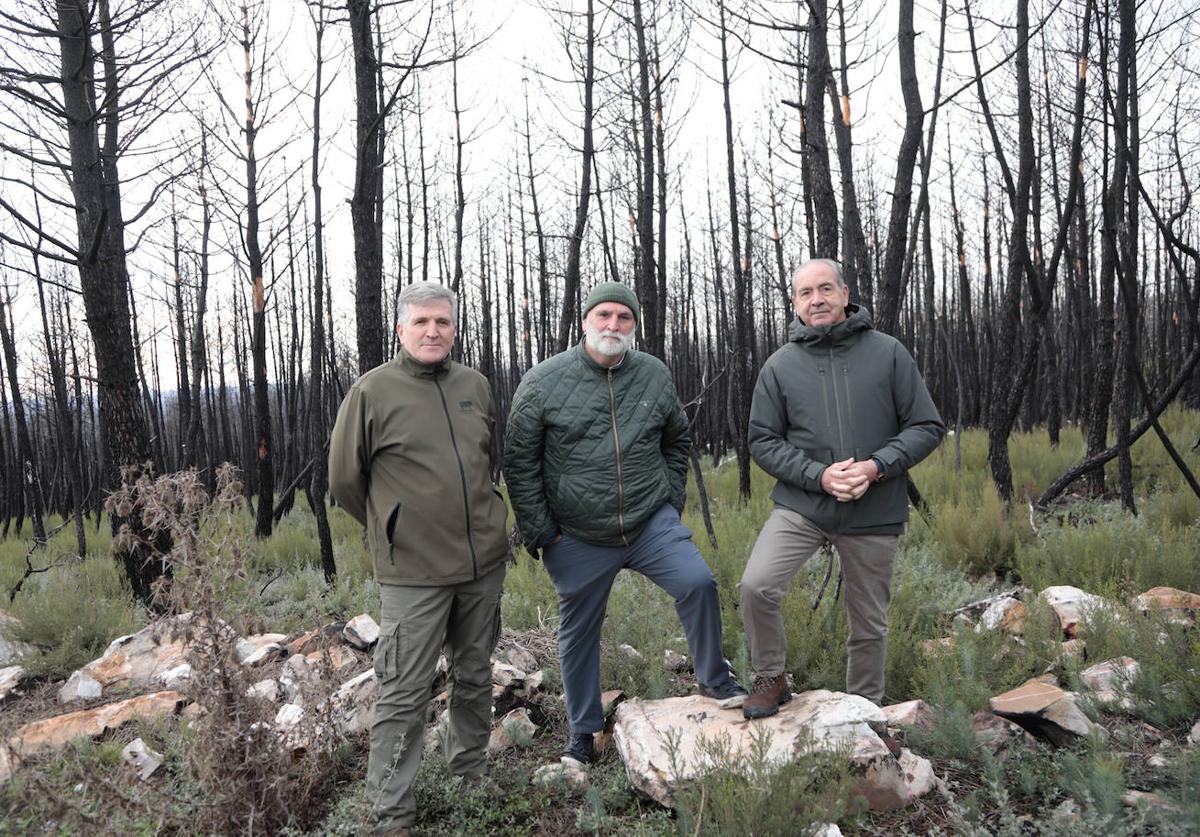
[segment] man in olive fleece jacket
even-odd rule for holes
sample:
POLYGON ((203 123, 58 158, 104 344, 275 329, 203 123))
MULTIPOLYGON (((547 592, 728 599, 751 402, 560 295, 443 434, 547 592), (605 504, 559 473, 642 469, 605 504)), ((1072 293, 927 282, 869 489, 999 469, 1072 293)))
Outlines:
POLYGON ((893 563, 898 539, 909 516, 905 473, 935 449, 946 430, 910 354, 898 340, 874 330, 867 310, 851 304, 838 262, 816 258, 802 265, 795 274, 793 302, 797 318, 789 328, 789 342, 770 356, 761 369, 753 395, 748 440, 753 459, 778 481, 772 495, 775 507, 759 535, 739 585, 741 612, 757 677, 754 688, 742 707, 746 718, 773 716, 790 697, 785 671, 786 645, 780 603, 799 568, 827 541, 837 549, 841 562, 849 624, 847 690, 879 704, 883 700, 888 607, 893 563))
POLYGON ((608 597, 616 575, 624 567, 642 573, 672 595, 692 652, 701 693, 729 706, 738 704, 746 692, 732 679, 722 651, 720 606, 715 578, 691 540, 691 533, 679 520, 684 507, 690 446, 688 423, 666 366, 656 357, 631 349, 641 306, 631 290, 618 282, 598 284, 583 304, 585 340, 528 371, 514 396, 506 437, 505 478, 523 537, 532 549, 543 548, 543 561, 559 595, 559 650, 571 735, 564 757, 586 764, 592 759, 592 735, 605 726, 600 699, 600 635, 608 597))
POLYGON ((478 778, 487 771, 486 749, 491 723, 491 657, 500 629, 500 599, 507 555, 506 506, 492 485, 490 452, 494 418, 489 386, 484 376, 447 358, 455 338, 455 296, 437 283, 415 283, 400 293, 398 333, 402 348, 392 360, 362 375, 349 390, 340 408, 329 446, 330 494, 365 527, 382 598, 382 625, 373 663, 381 687, 371 732, 367 787, 377 834, 407 835, 416 813, 411 787, 421 759, 426 713, 439 652, 444 648, 449 664, 450 693, 447 756, 452 774, 478 778))

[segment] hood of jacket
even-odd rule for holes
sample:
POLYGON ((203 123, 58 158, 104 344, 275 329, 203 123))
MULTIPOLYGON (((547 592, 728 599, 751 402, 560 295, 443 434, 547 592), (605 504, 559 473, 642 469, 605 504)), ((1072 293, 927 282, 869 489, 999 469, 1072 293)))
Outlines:
POLYGON ((808 326, 797 317, 793 319, 788 328, 789 341, 805 345, 815 345, 827 341, 835 345, 840 345, 848 342, 861 332, 874 329, 870 311, 863 306, 852 303, 846 306, 847 318, 833 325, 819 326, 808 326))

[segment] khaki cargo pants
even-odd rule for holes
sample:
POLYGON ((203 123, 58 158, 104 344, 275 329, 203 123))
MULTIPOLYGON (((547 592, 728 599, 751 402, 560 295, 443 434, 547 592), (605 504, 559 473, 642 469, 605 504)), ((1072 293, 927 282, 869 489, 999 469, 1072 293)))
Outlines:
POLYGON ((849 624, 847 676, 847 691, 880 704, 884 695, 884 673, 891 579, 899 535, 832 534, 823 531, 799 513, 776 506, 760 533, 739 584, 740 609, 751 652, 751 662, 758 676, 773 677, 784 672, 786 656, 784 624, 780 605, 797 571, 829 540, 839 554, 844 582, 845 605, 849 624))
POLYGON ((446 587, 415 587, 381 584, 382 612, 381 635, 374 654, 374 668, 381 687, 370 735, 367 787, 375 829, 380 832, 411 825, 416 815, 412 787, 421 759, 427 714, 439 651, 445 653, 449 664, 449 712, 446 754, 452 775, 481 776, 487 771, 486 748, 490 733, 492 708, 491 656, 500 632, 500 599, 506 570, 504 566, 476 580, 446 587))

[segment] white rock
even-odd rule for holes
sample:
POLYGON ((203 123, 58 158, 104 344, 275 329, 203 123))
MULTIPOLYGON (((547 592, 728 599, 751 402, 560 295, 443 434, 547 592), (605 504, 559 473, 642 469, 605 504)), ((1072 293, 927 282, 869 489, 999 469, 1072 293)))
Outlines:
POLYGON ((186 662, 179 665, 163 672, 157 676, 157 680, 167 689, 180 689, 191 680, 192 674, 192 666, 186 662))
POLYGON ((19 625, 18 619, 0 610, 0 667, 7 667, 16 662, 32 650, 27 644, 14 641, 8 639, 9 632, 19 625))
POLYGON ((111 642, 103 655, 85 666, 84 670, 105 689, 131 685, 152 687, 157 686, 159 675, 186 662, 188 654, 188 637, 196 633, 216 631, 225 634, 231 633, 228 625, 219 621, 210 626, 193 617, 191 613, 184 613, 174 617, 154 622, 134 634, 119 637, 111 642))
POLYGON ((267 678, 257 682, 248 688, 246 692, 247 697, 271 702, 275 702, 279 699, 280 693, 280 684, 275 678, 267 678))
POLYGON ((357 616, 347 622, 343 630, 343 636, 349 644, 361 650, 366 650, 376 643, 380 635, 380 627, 369 614, 364 613, 357 616))
POLYGON ((1130 657, 1120 657, 1096 664, 1083 671, 1080 676, 1083 683, 1094 692, 1097 700, 1107 703, 1117 703, 1122 709, 1130 709, 1133 704, 1127 694, 1130 685, 1137 677, 1140 671, 1139 663, 1130 657))
POLYGON ((19 665, 13 665, 0 668, 0 702, 13 693, 23 679, 26 673, 24 668, 19 665))
POLYGON ((589 783, 588 774, 585 768, 573 760, 565 760, 559 763, 544 765, 536 770, 533 777, 534 784, 545 787, 563 786, 575 789, 585 789, 589 783))
POLYGON ((102 685, 85 669, 76 670, 60 689, 58 693, 58 703, 64 704, 95 699, 102 696, 102 685))
POLYGON ((617 646, 618 650, 628 658, 634 660, 642 659, 641 653, 637 649, 630 645, 622 643, 617 646))
POLYGON ((663 653, 663 664, 670 670, 676 672, 683 672, 688 668, 689 662, 687 657, 671 649, 666 649, 663 653))
POLYGON ((261 634, 237 640, 236 655, 239 662, 244 665, 253 666, 283 658, 288 654, 283 642, 287 639, 285 634, 261 634))
POLYGON ((369 730, 373 722, 375 707, 379 694, 379 684, 373 670, 368 670, 346 682, 331 696, 330 700, 335 720, 341 730, 347 734, 361 732, 369 730))
POLYGON ((792 760, 800 746, 831 752, 845 752, 861 777, 859 788, 873 808, 888 809, 907 804, 925 789, 924 760, 910 754, 908 765, 903 767, 872 728, 886 728, 886 716, 880 708, 860 696, 817 690, 799 694, 775 716, 747 724, 738 710, 719 710, 710 700, 695 696, 654 701, 629 700, 617 708, 614 739, 632 785, 661 804, 672 806, 674 792, 680 783, 693 780, 715 765, 711 749, 716 741, 733 762, 748 761, 752 752, 764 750, 766 762, 777 766, 792 760))
POLYGON ((529 745, 537 731, 537 727, 530 718, 525 707, 509 712, 491 734, 487 749, 489 754, 495 754, 507 749, 525 747, 529 745))
POLYGON ((882 707, 889 726, 899 726, 933 728, 934 720, 932 712, 924 700, 916 699, 893 705, 882 707))
POLYGON ((508 664, 497 661, 492 665, 492 682, 497 685, 505 687, 517 685, 524 681, 527 675, 524 671, 508 664))
POLYGON ((144 781, 148 779, 156 772, 163 762, 162 756, 148 747, 140 737, 135 739, 123 748, 121 755, 124 762, 138 771, 140 779, 144 781))
POLYGON ((526 649, 519 646, 512 646, 502 653, 500 659, 516 668, 526 672, 535 671, 538 667, 537 660, 531 652, 526 649))
POLYGON ((443 747, 448 730, 449 712, 442 712, 434 723, 425 730, 423 745, 425 750, 439 750, 443 747))
POLYGON ((814 826, 806 833, 807 837, 842 837, 843 833, 840 828, 836 823, 825 823, 814 826))
POLYGON ((1200 744, 1200 720, 1198 720, 1192 727, 1187 737, 1188 744, 1195 745, 1200 744))
POLYGON ((545 672, 541 669, 539 669, 526 676, 523 686, 527 693, 531 693, 540 690, 544 681, 545 672))
POLYGON ((281 668, 278 679, 285 701, 299 705, 303 705, 303 693, 307 690, 314 690, 319 684, 319 677, 306 657, 297 654, 289 657, 281 668))
POLYGON ((1066 636, 1071 639, 1076 636, 1078 623, 1098 610, 1106 608, 1108 604, 1103 598, 1086 592, 1076 587, 1063 585, 1047 587, 1039 593, 1039 598, 1047 603, 1055 613, 1066 636))

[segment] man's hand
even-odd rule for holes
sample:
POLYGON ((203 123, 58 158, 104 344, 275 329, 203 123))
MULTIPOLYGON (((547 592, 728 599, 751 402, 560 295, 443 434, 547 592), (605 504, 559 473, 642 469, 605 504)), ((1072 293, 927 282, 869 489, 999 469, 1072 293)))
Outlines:
POLYGON ((833 496, 840 502, 850 502, 861 498, 878 475, 878 469, 874 461, 870 459, 859 462, 851 458, 831 464, 822 473, 820 480, 822 489, 833 496))

